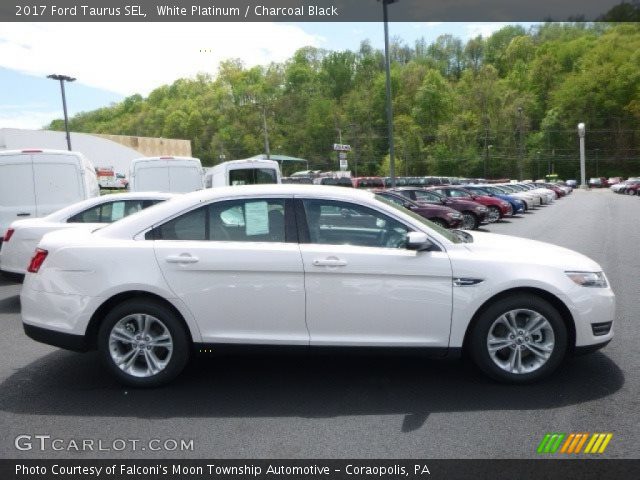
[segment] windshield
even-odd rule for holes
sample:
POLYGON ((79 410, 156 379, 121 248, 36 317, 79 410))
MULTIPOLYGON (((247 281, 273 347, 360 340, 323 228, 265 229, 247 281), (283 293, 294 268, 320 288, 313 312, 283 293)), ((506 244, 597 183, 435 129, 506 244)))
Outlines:
POLYGON ((430 229, 435 231, 453 243, 462 243, 463 241, 461 237, 453 232, 442 227, 434 223, 412 211, 388 199, 381 195, 376 195, 375 198, 380 201, 410 216, 430 229))

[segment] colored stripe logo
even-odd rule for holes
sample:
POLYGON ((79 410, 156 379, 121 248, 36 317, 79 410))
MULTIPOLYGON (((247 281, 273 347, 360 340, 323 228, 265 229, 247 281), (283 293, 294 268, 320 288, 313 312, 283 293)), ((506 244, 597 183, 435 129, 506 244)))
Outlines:
POLYGON ((577 454, 581 453, 588 454, 600 454, 604 453, 613 436, 613 433, 601 433, 576 432, 568 434, 562 433, 546 433, 538 446, 537 451, 538 454, 577 454))

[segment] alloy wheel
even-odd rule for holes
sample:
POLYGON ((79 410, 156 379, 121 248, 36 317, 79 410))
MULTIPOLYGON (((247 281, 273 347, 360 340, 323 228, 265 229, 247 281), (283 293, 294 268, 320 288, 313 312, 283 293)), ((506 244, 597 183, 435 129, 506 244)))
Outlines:
POLYGON ((486 341, 486 346, 491 360, 501 369, 512 374, 526 374, 536 371, 546 364, 554 351, 555 345, 555 334, 549 321, 541 313, 528 309, 516 309, 508 311, 497 318, 489 329, 486 341))
POLYGON ((138 313, 125 316, 114 325, 109 335, 109 351, 114 364, 124 372, 135 377, 148 377, 156 375, 164 370, 170 362, 174 345, 173 338, 167 326, 160 320, 152 315, 138 313))

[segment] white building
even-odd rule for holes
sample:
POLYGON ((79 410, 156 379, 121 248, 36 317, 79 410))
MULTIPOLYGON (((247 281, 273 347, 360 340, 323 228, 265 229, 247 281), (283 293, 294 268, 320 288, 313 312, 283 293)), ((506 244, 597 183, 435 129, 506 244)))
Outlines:
MULTIPOLYGON (((116 172, 128 175, 131 160, 145 156, 145 153, 126 146, 106 138, 89 134, 70 132, 72 150, 81 152, 92 162, 95 167, 114 167, 116 172)), ((45 130, 34 130, 7 128, 0 128, 0 150, 18 150, 32 148, 67 150, 67 145, 65 132, 45 130)))

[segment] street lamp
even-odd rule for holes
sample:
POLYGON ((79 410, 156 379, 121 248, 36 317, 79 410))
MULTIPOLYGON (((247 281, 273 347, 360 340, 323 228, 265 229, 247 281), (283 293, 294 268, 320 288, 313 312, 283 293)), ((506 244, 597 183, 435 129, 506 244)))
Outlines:
POLYGON ((519 152, 518 157, 519 155, 518 162, 518 179, 521 180, 523 179, 523 146, 524 148, 523 141, 523 128, 522 117, 523 109, 520 105, 517 109, 518 113, 519 121, 519 152))
POLYGON ((581 179, 581 183, 580 188, 585 189, 587 188, 586 182, 585 165, 585 135, 586 131, 584 123, 579 123, 577 127, 578 127, 579 140, 580 150, 580 161, 581 179))
POLYGON ((47 78, 57 80, 60 82, 64 115, 64 119, 66 135, 67 145, 69 151, 71 151, 71 145, 69 129, 68 124, 68 118, 65 93, 64 82, 72 82, 76 80, 75 78, 64 75, 55 74, 47 75, 47 78))
POLYGON ((388 28, 388 18, 387 5, 397 2, 399 0, 377 0, 382 2, 383 8, 384 33, 385 47, 385 62, 386 84, 386 101, 389 144, 390 168, 389 172, 392 187, 396 187, 394 150, 393 127, 393 117, 391 91, 390 64, 388 28))

